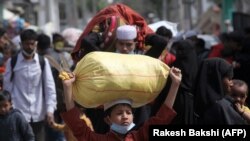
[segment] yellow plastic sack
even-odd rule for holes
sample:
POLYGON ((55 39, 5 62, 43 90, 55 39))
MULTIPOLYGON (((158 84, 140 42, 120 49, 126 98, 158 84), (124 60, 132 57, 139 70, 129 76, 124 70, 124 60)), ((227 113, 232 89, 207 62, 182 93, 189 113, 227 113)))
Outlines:
POLYGON ((76 102, 83 106, 87 108, 94 108, 114 100, 125 98, 129 98, 133 100, 133 104, 132 107, 139 107, 153 101, 161 91, 165 85, 169 74, 169 67, 161 61, 157 59, 143 55, 136 55, 122 54, 107 52, 93 52, 88 54, 79 61, 74 71, 76 76, 76 80, 73 86, 73 97, 76 102))

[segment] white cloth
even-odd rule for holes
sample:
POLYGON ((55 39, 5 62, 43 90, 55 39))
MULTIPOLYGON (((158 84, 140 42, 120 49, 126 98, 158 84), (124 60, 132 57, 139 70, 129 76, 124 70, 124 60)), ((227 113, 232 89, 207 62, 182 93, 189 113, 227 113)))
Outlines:
POLYGON ((67 41, 70 45, 74 47, 76 45, 77 41, 81 35, 82 34, 82 30, 75 28, 65 28, 67 29, 63 30, 62 35, 67 41))
POLYGON ((105 111, 113 106, 117 104, 127 104, 132 105, 132 101, 128 99, 120 99, 104 104, 104 111, 105 111))
POLYGON ((20 35, 15 36, 12 40, 12 41, 16 47, 18 51, 19 50, 21 49, 20 45, 21 39, 20 40, 20 35))
POLYGON ((188 30, 190 31, 185 32, 183 36, 184 40, 185 39, 196 36, 198 35, 197 31, 193 30, 188 30))
POLYGON ((31 123, 31 118, 33 122, 38 122, 44 120, 48 112, 53 113, 56 108, 56 94, 55 85, 50 66, 48 61, 45 57, 45 63, 43 73, 40 66, 38 54, 36 53, 32 60, 25 60, 21 52, 20 54, 19 52, 16 64, 13 70, 14 72, 14 77, 12 81, 10 81, 11 73, 12 73, 11 68, 11 59, 8 59, 6 66, 6 71, 4 74, 4 81, 3 88, 7 90, 11 93, 12 98, 13 106, 21 111, 24 115, 27 121, 31 123), (44 94, 43 92, 44 89, 44 94))
POLYGON ((134 40, 137 36, 137 34, 136 27, 131 25, 121 25, 123 26, 119 26, 116 31, 116 38, 120 40, 134 40))

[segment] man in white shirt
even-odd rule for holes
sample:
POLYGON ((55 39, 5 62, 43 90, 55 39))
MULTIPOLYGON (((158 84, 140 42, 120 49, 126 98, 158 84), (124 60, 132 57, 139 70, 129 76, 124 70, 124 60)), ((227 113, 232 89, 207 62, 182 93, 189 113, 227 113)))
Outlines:
POLYGON ((31 29, 27 29, 22 32, 20 36, 21 40, 21 51, 17 55, 16 65, 12 69, 11 63, 11 59, 8 60, 6 66, 6 71, 4 75, 4 89, 9 91, 12 95, 12 100, 14 107, 20 110, 24 115, 26 119, 31 125, 34 132, 36 141, 45 141, 45 134, 44 127, 45 129, 45 124, 44 120, 47 120, 48 124, 52 123, 54 119, 53 114, 56 107, 56 96, 55 85, 50 66, 48 60, 44 57, 44 67, 41 67, 38 54, 36 53, 37 43, 37 33, 31 29))

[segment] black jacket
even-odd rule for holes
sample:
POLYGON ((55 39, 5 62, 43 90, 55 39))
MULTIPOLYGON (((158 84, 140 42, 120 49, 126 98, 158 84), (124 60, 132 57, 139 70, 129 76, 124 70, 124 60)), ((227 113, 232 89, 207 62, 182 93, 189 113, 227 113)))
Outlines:
POLYGON ((215 125, 213 124, 220 125, 240 125, 244 124, 247 125, 247 121, 236 111, 234 104, 234 99, 229 96, 225 96, 224 98, 220 100, 215 103, 205 112, 203 121, 204 122, 200 124, 210 124, 215 125))
POLYGON ((4 115, 0 115, 0 140, 9 141, 34 141, 35 139, 33 131, 31 127, 24 117, 20 111, 16 109, 12 109, 8 114, 4 115))

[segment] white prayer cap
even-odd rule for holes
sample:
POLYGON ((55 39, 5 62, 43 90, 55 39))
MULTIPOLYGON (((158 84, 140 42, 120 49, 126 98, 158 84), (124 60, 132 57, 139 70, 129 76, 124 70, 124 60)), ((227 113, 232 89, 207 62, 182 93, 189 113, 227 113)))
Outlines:
POLYGON ((127 104, 132 105, 132 101, 128 99, 118 99, 120 100, 115 100, 111 102, 104 104, 104 111, 105 111, 113 106, 117 104, 127 104))
POLYGON ((131 25, 121 25, 123 26, 119 26, 116 31, 116 35, 117 39, 122 40, 134 40, 137 36, 137 34, 136 27, 131 25))

